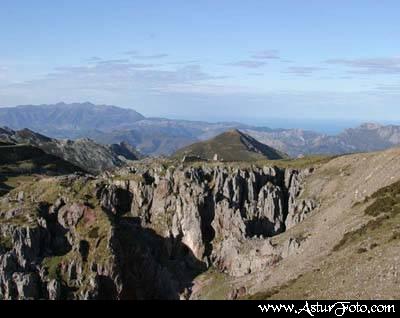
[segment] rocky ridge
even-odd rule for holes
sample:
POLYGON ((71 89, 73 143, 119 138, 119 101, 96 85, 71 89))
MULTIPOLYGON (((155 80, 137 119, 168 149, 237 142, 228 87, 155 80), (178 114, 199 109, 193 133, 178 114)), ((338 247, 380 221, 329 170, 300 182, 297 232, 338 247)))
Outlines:
POLYGON ((271 160, 275 160, 287 158, 287 155, 265 144, 261 143, 249 135, 246 134, 239 130, 235 129, 223 133, 209 140, 192 144, 177 151, 173 156, 174 158, 197 157, 206 160, 240 161, 271 160))
POLYGON ((48 137, 35 132, 28 129, 24 129, 17 131, 7 128, 0 128, 0 141, 18 144, 26 144, 40 149, 49 155, 53 155, 77 166, 84 170, 95 174, 100 173, 106 170, 114 169, 125 165, 127 161, 140 159, 141 155, 137 152, 135 148, 126 143, 122 142, 118 144, 106 145, 102 145, 95 142, 90 139, 85 138, 74 140, 59 140, 48 137))
POLYGON ((26 185, 12 191, 0 200, 0 298, 7 299, 177 299, 190 297, 193 279, 201 273, 213 269, 234 277, 241 277, 247 274, 265 270, 296 251, 300 242, 292 239, 280 245, 272 245, 271 238, 300 222, 312 211, 318 207, 318 202, 311 198, 302 198, 303 182, 314 170, 251 166, 244 168, 230 166, 170 167, 145 168, 138 165, 119 170, 117 174, 105 174, 97 178, 78 175, 42 179, 34 185, 26 185))
POLYGON ((8 126, 15 130, 28 128, 53 138, 68 139, 90 138, 100 144, 117 144, 125 142, 135 146, 142 153, 148 155, 171 155, 179 149, 201 141, 207 140, 232 129, 239 129, 257 140, 293 157, 321 154, 340 154, 382 150, 400 145, 400 125, 382 125, 371 123, 367 123, 351 129, 347 129, 336 135, 327 135, 319 132, 300 129, 273 129, 266 127, 258 127, 235 122, 224 122, 216 123, 158 118, 146 118, 133 110, 114 106, 96 105, 87 102, 72 104, 59 103, 54 105, 31 105, 12 107, 4 107, 0 109, 0 126, 8 126))

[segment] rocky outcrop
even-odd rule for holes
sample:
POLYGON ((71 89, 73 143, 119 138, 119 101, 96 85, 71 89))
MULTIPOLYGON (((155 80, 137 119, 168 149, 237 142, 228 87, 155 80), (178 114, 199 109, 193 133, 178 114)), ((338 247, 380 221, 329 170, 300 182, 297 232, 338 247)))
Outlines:
POLYGON ((37 299, 40 295, 40 281, 37 272, 37 261, 43 252, 43 248, 49 245, 48 237, 42 229, 36 228, 13 226, 1 226, 0 235, 3 239, 7 238, 11 240, 11 246, 5 249, 0 256, 0 299, 37 299))
POLYGON ((76 171, 83 170, 95 174, 125 166, 130 161, 137 160, 143 156, 131 145, 122 142, 118 144, 105 145, 97 143, 88 138, 84 138, 73 140, 59 140, 47 137, 28 129, 24 129, 19 131, 14 131, 10 129, 2 129, 0 132, 0 141, 10 143, 21 145, 30 145, 31 152, 34 151, 39 152, 40 150, 46 154, 62 159, 76 167, 76 171))
POLYGON ((115 215, 122 215, 130 211, 130 209, 132 198, 132 194, 126 189, 121 188, 114 185, 105 186, 105 187, 98 190, 97 196, 100 200, 102 207, 107 211, 115 215))
POLYGON ((261 270, 262 266, 256 260, 258 253, 266 266, 276 261, 277 256, 268 242, 268 238, 281 233, 304 219, 308 213, 317 207, 317 202, 310 199, 299 199, 302 193, 302 185, 306 177, 312 173, 312 169, 300 170, 271 167, 244 169, 228 167, 205 167, 199 168, 171 168, 161 173, 154 169, 134 173, 142 177, 138 179, 130 178, 126 174, 123 181, 114 181, 113 185, 132 194, 131 214, 139 219, 143 227, 152 229, 163 237, 171 237, 178 239, 190 249, 196 258, 211 266, 215 266, 228 273, 235 276, 243 275, 250 271, 261 270), (254 256, 242 251, 246 243, 251 249, 260 251, 254 256), (255 242, 261 238, 261 243, 255 242))
POLYGON ((310 168, 299 171, 290 169, 286 170, 285 175, 285 186, 287 190, 288 198, 288 206, 287 215, 285 223, 286 229, 288 229, 301 222, 305 218, 307 214, 314 210, 317 206, 317 202, 313 199, 307 198, 303 198, 301 195, 305 184, 304 183, 306 177, 313 173, 314 169, 310 168))
POLYGON ((67 229, 75 227, 83 216, 87 207, 81 204, 73 203, 74 204, 64 206, 60 209, 58 211, 58 222, 63 228, 67 229))
POLYGON ((118 175, 105 175, 98 178, 79 176, 58 177, 57 182, 72 191, 49 202, 36 202, 36 217, 25 215, 27 205, 32 206, 32 199, 28 191, 18 200, 11 201, 12 193, 2 201, 14 204, 10 211, 0 211, 0 298, 7 299, 150 299, 177 299, 190 297, 191 280, 210 266, 233 277, 266 270, 300 248, 300 240, 290 241, 283 247, 273 246, 271 238, 304 219, 318 204, 312 200, 302 198, 302 188, 306 177, 314 171, 264 167, 238 168, 225 166, 219 167, 205 167, 133 168, 120 170, 118 175), (77 189, 87 189, 83 196, 77 189), (25 217, 29 226, 20 221, 25 217))

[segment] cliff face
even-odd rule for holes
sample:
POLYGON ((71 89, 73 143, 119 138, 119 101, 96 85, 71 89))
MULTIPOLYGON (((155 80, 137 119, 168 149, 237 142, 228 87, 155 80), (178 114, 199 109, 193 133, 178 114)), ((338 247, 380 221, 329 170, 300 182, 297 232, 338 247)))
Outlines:
POLYGON ((319 204, 311 199, 302 199, 302 185, 306 177, 313 173, 313 169, 296 170, 271 167, 257 167, 237 168, 231 167, 147 168, 139 167, 120 170, 117 175, 106 175, 96 178, 76 175, 41 180, 33 185, 22 187, 2 198, 0 202, 0 298, 9 299, 23 298, 66 299, 146 299, 153 298, 174 299, 189 298, 193 279, 200 273, 212 268, 236 277, 263 270, 275 264, 295 251, 299 243, 291 240, 280 246, 273 245, 269 239, 300 222, 319 204))

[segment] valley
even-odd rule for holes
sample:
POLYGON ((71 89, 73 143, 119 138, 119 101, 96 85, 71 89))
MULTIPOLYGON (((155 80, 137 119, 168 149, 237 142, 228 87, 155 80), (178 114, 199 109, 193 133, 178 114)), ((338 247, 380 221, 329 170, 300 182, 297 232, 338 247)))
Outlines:
MULTIPOLYGON (((182 148, 169 157, 145 157, 127 142, 101 145, 90 139, 58 140, 27 129, 16 131, 3 127, 0 131, 0 299, 280 299, 395 298, 399 296, 397 270, 398 223, 400 150, 396 148, 368 153, 305 156, 295 159, 248 134, 248 130, 229 129, 214 137, 182 148)), ((381 128, 368 126, 368 130, 381 128)))
POLYGON ((160 118, 148 118, 131 109, 104 105, 96 105, 87 102, 70 104, 62 103, 51 105, 30 105, 0 108, 0 127, 5 126, 15 130, 29 129, 52 138, 73 140, 89 138, 99 144, 107 145, 125 143, 134 147, 142 154, 148 156, 169 156, 186 146, 211 139, 227 131, 235 129, 239 130, 260 142, 294 158, 313 155, 332 155, 383 150, 396 146, 400 146, 400 126, 392 125, 381 125, 374 123, 367 123, 354 128, 349 128, 336 135, 327 135, 322 133, 300 129, 273 129, 266 127, 258 127, 235 122, 220 122, 216 123, 160 118))

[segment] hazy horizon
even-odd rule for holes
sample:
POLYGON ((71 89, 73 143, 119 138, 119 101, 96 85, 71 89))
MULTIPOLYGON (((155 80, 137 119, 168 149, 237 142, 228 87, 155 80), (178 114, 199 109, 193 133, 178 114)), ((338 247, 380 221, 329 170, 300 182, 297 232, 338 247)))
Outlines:
MULTIPOLYGON (((381 120, 377 119, 371 120, 365 120, 353 118, 302 118, 280 117, 271 117, 267 118, 263 117, 239 117, 227 113, 224 117, 209 116, 203 117, 196 115, 183 116, 178 114, 171 114, 168 116, 153 116, 149 115, 145 112, 139 112, 140 114, 149 119, 156 118, 162 118, 172 120, 195 121, 213 123, 237 123, 261 128, 282 129, 298 129, 316 132, 331 135, 336 135, 350 128, 355 128, 366 123, 374 123, 382 125, 400 125, 400 121, 396 120, 381 120)), ((73 104, 91 104, 97 106, 114 106, 126 109, 136 110, 136 108, 117 105, 99 104, 95 104, 89 101, 66 103, 63 101, 52 104, 38 104, 32 105, 26 104, 22 105, 4 106, 0 105, 0 108, 11 108, 29 106, 50 106, 60 104, 64 104, 68 105, 73 104)))

